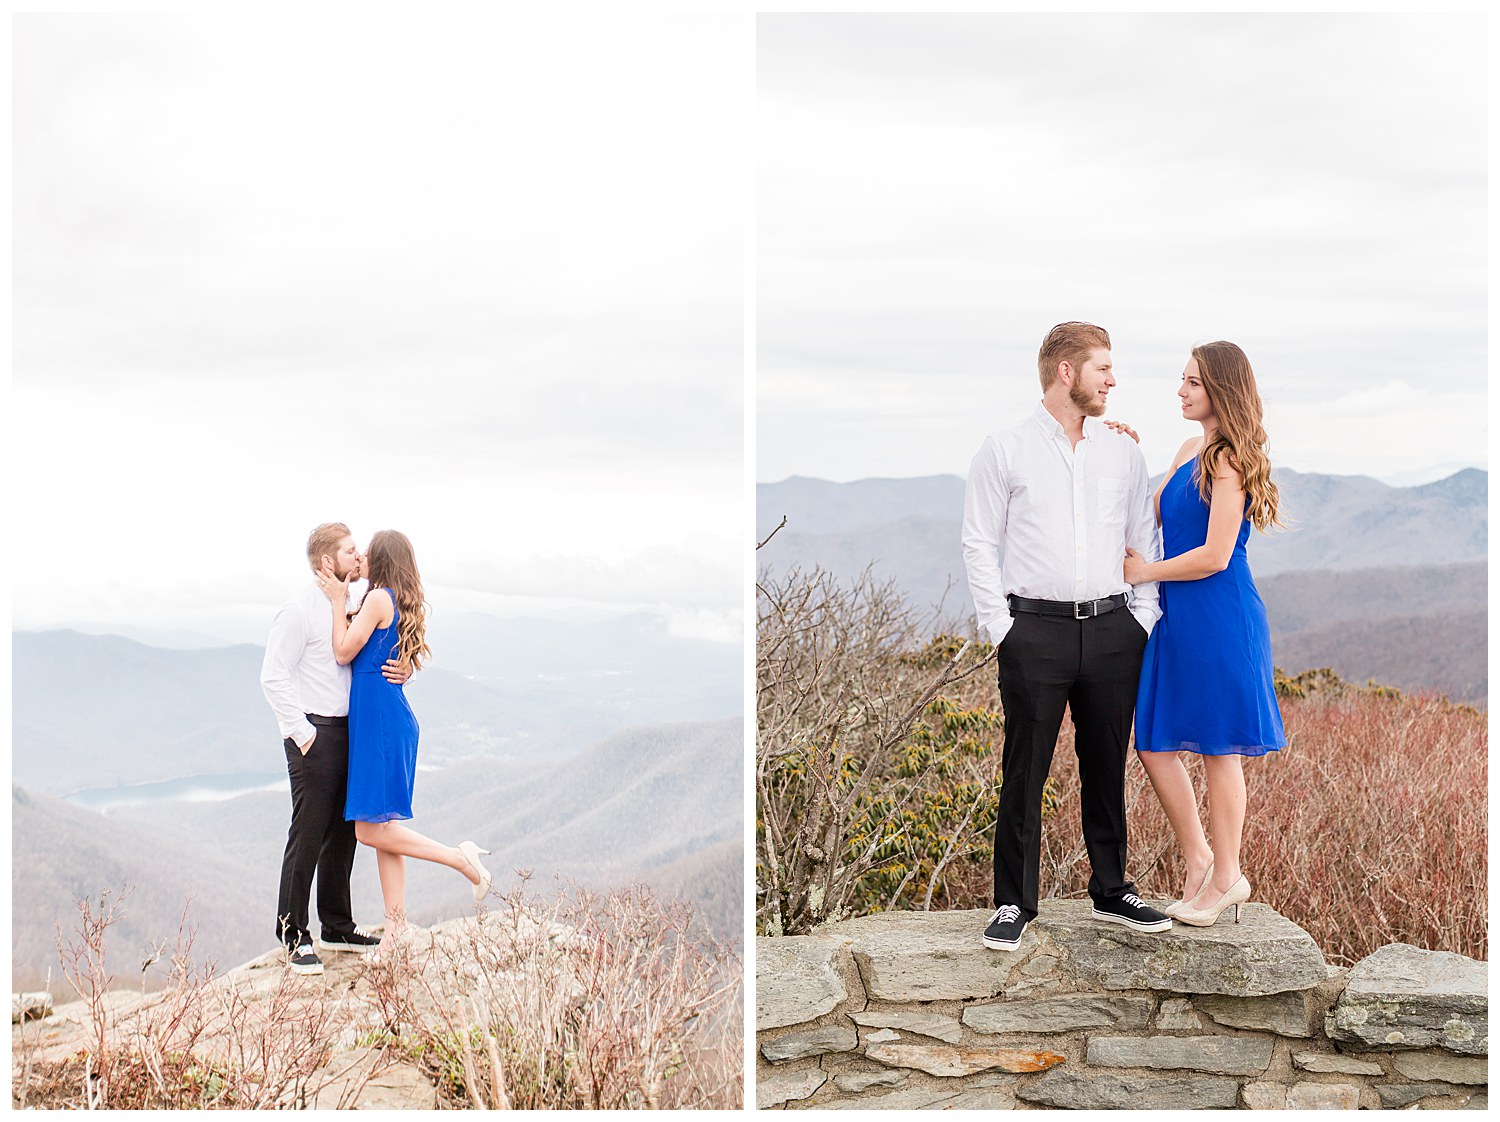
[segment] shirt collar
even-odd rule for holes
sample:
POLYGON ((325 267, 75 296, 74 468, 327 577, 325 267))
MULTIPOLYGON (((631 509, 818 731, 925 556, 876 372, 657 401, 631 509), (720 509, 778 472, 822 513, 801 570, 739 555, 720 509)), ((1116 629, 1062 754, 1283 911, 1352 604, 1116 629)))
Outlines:
MULTIPOLYGON (((1043 402, 1038 402, 1033 417, 1049 437, 1065 436, 1064 428, 1047 409, 1043 402)), ((1083 436, 1086 441, 1098 437, 1099 429, 1103 422, 1100 418, 1085 416, 1083 420, 1083 436)))
POLYGON ((1049 437, 1063 434, 1064 430, 1061 425, 1046 408, 1044 402, 1038 402, 1033 417, 1036 422, 1049 437))

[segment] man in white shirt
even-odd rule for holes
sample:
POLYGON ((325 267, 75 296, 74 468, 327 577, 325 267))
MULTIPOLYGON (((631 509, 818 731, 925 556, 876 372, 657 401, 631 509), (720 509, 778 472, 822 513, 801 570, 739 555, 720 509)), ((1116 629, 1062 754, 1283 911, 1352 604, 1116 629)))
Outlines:
POLYGON ((1133 440, 1108 429, 1100 419, 1113 378, 1108 333, 1093 325, 1071 321, 1051 329, 1038 356, 1044 398, 1029 418, 988 437, 972 460, 965 495, 962 550, 980 627, 998 647, 999 679, 1005 722, 1001 789, 994 847, 994 912, 983 936, 987 948, 1013 951, 1037 912, 1042 794, 1066 706, 1072 713, 1080 776, 1082 826, 1092 871, 1089 887, 1095 917, 1145 932, 1167 931, 1172 920, 1141 902, 1126 874, 1124 771, 1142 655, 1150 631, 1160 614, 1155 584, 1132 587, 1122 579, 1126 546, 1152 559, 1160 556, 1145 458, 1133 440))
MULTIPOLYGON (((350 670, 334 659, 330 600, 313 580, 275 615, 261 671, 261 684, 282 733, 291 786, 292 814, 281 872, 275 932, 287 949, 291 969, 298 974, 321 974, 324 969, 314 949, 309 924, 309 900, 314 871, 318 882, 317 905, 322 937, 317 944, 325 950, 366 952, 378 945, 378 939, 357 930, 352 917, 350 879, 356 846, 354 824, 344 818, 348 771, 348 714, 350 670)), ((307 544, 308 561, 314 574, 330 559, 340 580, 359 574, 363 561, 347 525, 329 522, 313 529, 307 544)), ((402 683, 408 676, 390 661, 384 668, 385 677, 402 683)))

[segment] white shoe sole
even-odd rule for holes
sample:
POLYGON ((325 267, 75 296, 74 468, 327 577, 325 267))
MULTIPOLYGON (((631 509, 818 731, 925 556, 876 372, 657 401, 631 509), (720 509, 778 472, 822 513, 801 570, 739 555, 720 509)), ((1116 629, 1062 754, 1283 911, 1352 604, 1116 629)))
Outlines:
POLYGON ((1008 952, 1018 950, 1019 940, 1015 942, 1008 942, 992 939, 987 937, 983 939, 984 946, 988 949, 1008 952))
POLYGON ((311 966, 301 966, 293 964, 289 964, 289 968, 292 973, 303 976, 314 976, 324 974, 324 969, 321 963, 311 966))
POLYGON ((1169 918, 1163 920, 1144 923, 1131 920, 1125 917, 1094 909, 1092 913, 1095 918, 1122 925, 1134 930, 1144 933, 1156 933, 1170 930, 1173 926, 1173 921, 1169 918))
POLYGON ((325 942, 320 939, 317 945, 319 949, 334 952, 365 954, 373 952, 378 944, 366 945, 349 945, 325 942))

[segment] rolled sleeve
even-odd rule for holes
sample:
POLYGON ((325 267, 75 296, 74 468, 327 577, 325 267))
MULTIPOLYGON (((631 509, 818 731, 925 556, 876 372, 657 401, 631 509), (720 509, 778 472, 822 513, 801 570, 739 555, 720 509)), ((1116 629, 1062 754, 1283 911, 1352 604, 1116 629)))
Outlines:
MULTIPOLYGON (((1162 550, 1160 536, 1157 526, 1152 492, 1144 457, 1137 448, 1132 464, 1126 536, 1126 544, 1150 563, 1161 560, 1162 550)), ((1130 611, 1149 635, 1162 614, 1157 581, 1134 586, 1130 611)))
POLYGON ((290 738, 299 746, 305 744, 315 731, 302 709, 292 674, 302 654, 306 640, 303 614, 289 605, 280 610, 275 618, 267 643, 260 678, 262 689, 274 713, 281 736, 290 738))
POLYGON ((1009 492, 1001 450, 993 437, 986 441, 972 459, 966 482, 962 531, 962 547, 970 593, 974 603, 979 627, 997 647, 1012 625, 1002 574, 1000 555, 1004 537, 1009 501, 1009 492))

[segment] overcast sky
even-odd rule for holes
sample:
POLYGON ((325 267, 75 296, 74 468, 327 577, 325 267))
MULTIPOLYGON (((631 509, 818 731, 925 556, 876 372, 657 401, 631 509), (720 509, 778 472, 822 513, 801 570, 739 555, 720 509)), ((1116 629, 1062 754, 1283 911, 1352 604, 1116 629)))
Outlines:
POLYGON ((1109 413, 1138 427, 1152 471, 1165 470, 1177 445, 1200 430, 1179 419, 1175 391, 1192 344, 1226 337, 1245 348, 1262 388, 1273 463, 1302 471, 1369 475, 1395 482, 1427 481, 1465 465, 1486 467, 1486 28, 1479 15, 761 15, 758 20, 757 480, 963 474, 984 435, 1029 413, 1040 396, 1035 356, 1045 331, 1060 320, 1087 319, 1110 330, 1117 378, 1109 413))
POLYGON ((14 387, 11 444, 13 618, 18 628, 80 623, 208 630, 260 641, 275 609, 306 577, 305 535, 320 520, 348 521, 360 541, 388 526, 412 537, 434 611, 532 612, 571 604, 668 610, 685 630, 738 640, 743 570, 742 234, 751 181, 742 118, 750 55, 746 23, 730 16, 593 16, 568 23, 505 19, 264 17, 122 15, 18 16, 14 24, 14 387))

